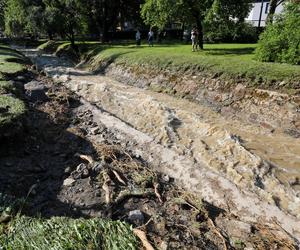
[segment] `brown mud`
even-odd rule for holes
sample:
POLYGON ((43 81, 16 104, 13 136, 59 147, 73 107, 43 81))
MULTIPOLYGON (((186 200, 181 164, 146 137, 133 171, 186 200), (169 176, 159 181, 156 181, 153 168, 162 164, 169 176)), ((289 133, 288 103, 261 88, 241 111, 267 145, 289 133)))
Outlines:
MULTIPOLYGON (((105 111, 107 102, 99 103, 99 99, 89 100, 84 92, 79 91, 71 92, 72 86, 67 84, 54 83, 48 78, 33 73, 31 78, 26 81, 34 80, 44 85, 48 101, 28 100, 30 109, 24 126, 26 132, 14 142, 1 143, 0 183, 0 191, 17 196, 26 196, 30 189, 30 202, 26 213, 33 216, 39 214, 46 217, 58 215, 93 217, 98 216, 124 220, 145 231, 151 243, 159 249, 244 249, 248 247, 256 249, 297 249, 298 242, 294 235, 284 229, 275 219, 273 223, 261 217, 258 223, 255 218, 249 220, 232 210, 232 205, 216 207, 207 199, 193 191, 201 186, 184 189, 180 187, 193 186, 193 182, 180 185, 172 177, 173 170, 161 172, 154 159, 145 156, 138 141, 150 141, 147 145, 142 143, 145 151, 149 147, 148 154, 155 158, 158 150, 163 154, 172 154, 172 146, 168 140, 172 137, 172 131, 167 131, 167 149, 149 145, 154 141, 145 134, 132 131, 133 139, 120 132, 123 126, 129 126, 126 130, 138 128, 143 124, 129 124, 126 114, 122 117, 119 113, 105 111), (113 119, 125 119, 118 122, 113 119)), ((58 77, 60 83, 63 77, 83 76, 84 72, 73 71, 58 77)), ((51 60, 46 60, 49 67, 46 73, 51 76, 57 75, 57 65, 51 70, 51 60)), ((215 177, 215 190, 219 184, 217 176, 209 174, 211 178, 215 177)), ((158 144, 164 145, 164 136, 158 144)), ((202 192, 210 192, 208 187, 203 189, 202 192)), ((147 135, 156 131, 148 130, 147 135)), ((174 158, 177 165, 180 160, 174 158)), ((46 64, 38 67, 47 67, 46 64)), ((87 72, 85 77, 90 77, 87 72)), ((113 86, 114 82, 108 83, 113 86)), ((105 100, 104 96, 99 97, 105 100)), ((212 185, 212 181, 207 185, 212 185)))
MULTIPOLYGON (((230 242, 225 232, 215 226, 214 218, 221 217, 228 218, 227 213, 197 198, 174 184, 174 180, 170 177, 151 170, 143 159, 131 156, 110 131, 103 125, 93 123, 92 113, 81 104, 77 96, 58 84, 54 84, 48 79, 32 74, 29 80, 27 73, 27 80, 42 82, 47 89, 48 101, 40 101, 32 102, 29 97, 28 104, 29 110, 23 126, 25 131, 12 141, 10 137, 1 143, 0 184, 0 192, 12 196, 21 198, 29 195, 26 206, 22 211, 27 215, 34 216, 39 215, 47 218, 52 216, 91 217, 97 216, 124 220, 146 232, 152 245, 164 249, 222 249, 229 248, 233 244, 244 245, 243 241, 230 242), (88 139, 88 135, 104 138, 102 143, 96 144, 88 139), (128 215, 133 211, 137 213, 136 218, 128 215)), ((255 244, 266 244, 260 239, 260 231, 255 231, 257 226, 253 225, 251 237, 256 238, 255 244)), ((272 244, 279 244, 290 246, 288 240, 283 244, 273 237, 272 244)))

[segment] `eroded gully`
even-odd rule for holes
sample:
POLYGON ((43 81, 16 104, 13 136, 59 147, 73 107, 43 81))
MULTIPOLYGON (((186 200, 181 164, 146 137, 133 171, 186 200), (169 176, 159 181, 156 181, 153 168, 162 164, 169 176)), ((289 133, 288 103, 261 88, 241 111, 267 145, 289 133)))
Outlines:
POLYGON ((226 119, 208 107, 166 95, 126 85, 102 75, 97 75, 75 68, 72 63, 50 55, 39 55, 36 50, 25 49, 21 51, 32 59, 37 66, 56 81, 60 82, 80 96, 84 104, 92 111, 95 122, 100 122, 115 132, 116 136, 125 143, 130 142, 130 150, 145 159, 155 168, 173 177, 187 189, 197 193, 206 200, 236 215, 243 221, 254 222, 259 219, 271 224, 275 222, 287 232, 300 241, 300 187, 297 181, 300 176, 300 140, 279 132, 274 132, 262 127, 232 119, 226 119))

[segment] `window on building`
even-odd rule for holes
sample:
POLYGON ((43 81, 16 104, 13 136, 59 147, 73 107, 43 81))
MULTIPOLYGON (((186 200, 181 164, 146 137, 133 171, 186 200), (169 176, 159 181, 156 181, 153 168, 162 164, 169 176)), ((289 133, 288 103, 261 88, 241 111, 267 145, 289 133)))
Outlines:
POLYGON ((269 10, 269 3, 266 3, 265 12, 265 14, 268 14, 269 10))

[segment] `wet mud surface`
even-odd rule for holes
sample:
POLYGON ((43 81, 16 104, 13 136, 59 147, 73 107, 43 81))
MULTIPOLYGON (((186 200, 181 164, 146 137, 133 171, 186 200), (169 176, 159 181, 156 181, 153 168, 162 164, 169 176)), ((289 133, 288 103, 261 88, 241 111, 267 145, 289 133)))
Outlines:
MULTIPOLYGON (((93 217, 98 216, 124 220, 146 232, 152 245, 159 249, 243 249, 248 246, 257 249, 297 249, 298 242, 293 234, 283 228, 280 223, 263 218, 259 222, 254 218, 246 219, 235 211, 229 202, 226 206, 220 206, 194 191, 198 188, 205 192, 204 186, 197 186, 193 181, 179 186, 178 175, 170 163, 166 164, 160 159, 157 152, 164 154, 172 154, 179 135, 187 133, 182 129, 181 118, 189 115, 182 112, 180 119, 169 109, 167 121, 170 126, 165 126, 161 134, 156 132, 158 119, 153 118, 153 125, 140 133, 133 131, 128 134, 122 132, 122 126, 126 127, 126 132, 147 125, 128 119, 127 112, 116 113, 114 107, 118 105, 119 99, 110 98, 110 90, 106 91, 106 97, 102 95, 95 97, 96 89, 90 89, 90 100, 84 92, 72 90, 72 85, 51 82, 49 78, 38 76, 36 72, 26 77, 26 82, 35 81, 42 85, 47 99, 43 99, 43 95, 34 98, 27 94, 29 109, 28 115, 24 123, 25 133, 14 141, 8 140, 1 144, 0 181, 0 191, 18 197, 29 197, 28 208, 23 212, 32 216, 40 214, 44 217, 65 215, 72 217, 93 217), (112 109, 108 112, 108 103, 106 99, 110 99, 112 109), (171 169, 165 169, 169 165, 171 169), (147 154, 143 152, 149 150, 147 154)), ((69 82, 74 75, 82 77, 81 72, 68 73, 58 77, 66 77, 69 82)), ((208 183, 215 188, 224 184, 216 178, 208 183)), ((187 173, 196 175, 190 180, 202 178, 194 171, 187 173)), ((207 142, 197 148, 213 147, 207 142)), ((174 159, 175 165, 183 166, 178 159, 174 159)), ((205 178, 209 176, 213 179, 214 175, 206 173, 205 178)), ((230 139, 239 142, 239 137, 230 139)), ((186 154, 182 148, 176 148, 180 151, 186 154)), ((259 206, 256 196, 255 205, 259 206)), ((119 105, 120 111, 125 108, 119 105)), ((195 162, 190 165, 198 166, 195 162)), ((221 189, 219 195, 225 191, 221 189)), ((132 119, 138 118, 135 114, 132 119)), ((78 83, 74 82, 73 88, 78 83)), ((185 172, 192 170, 187 168, 185 172)), ((168 161, 173 161, 167 157, 168 161)))

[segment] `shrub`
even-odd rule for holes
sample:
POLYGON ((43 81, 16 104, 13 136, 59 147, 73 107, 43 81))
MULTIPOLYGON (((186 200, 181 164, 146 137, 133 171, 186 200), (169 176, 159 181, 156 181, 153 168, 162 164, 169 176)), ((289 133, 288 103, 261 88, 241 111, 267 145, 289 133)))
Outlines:
POLYGON ((268 25, 265 31, 261 34, 258 46, 256 50, 256 59, 260 61, 269 62, 277 62, 293 64, 300 65, 300 50, 299 46, 300 42, 300 4, 294 3, 290 3, 285 5, 283 13, 275 17, 274 23, 268 25))
POLYGON ((233 42, 238 43, 248 43, 257 42, 258 39, 255 27, 254 27, 250 24, 243 22, 236 22, 232 20, 233 21, 223 22, 215 22, 217 21, 212 22, 206 21, 205 26, 205 30, 204 34, 206 42, 215 43, 224 42, 229 43, 233 42))

